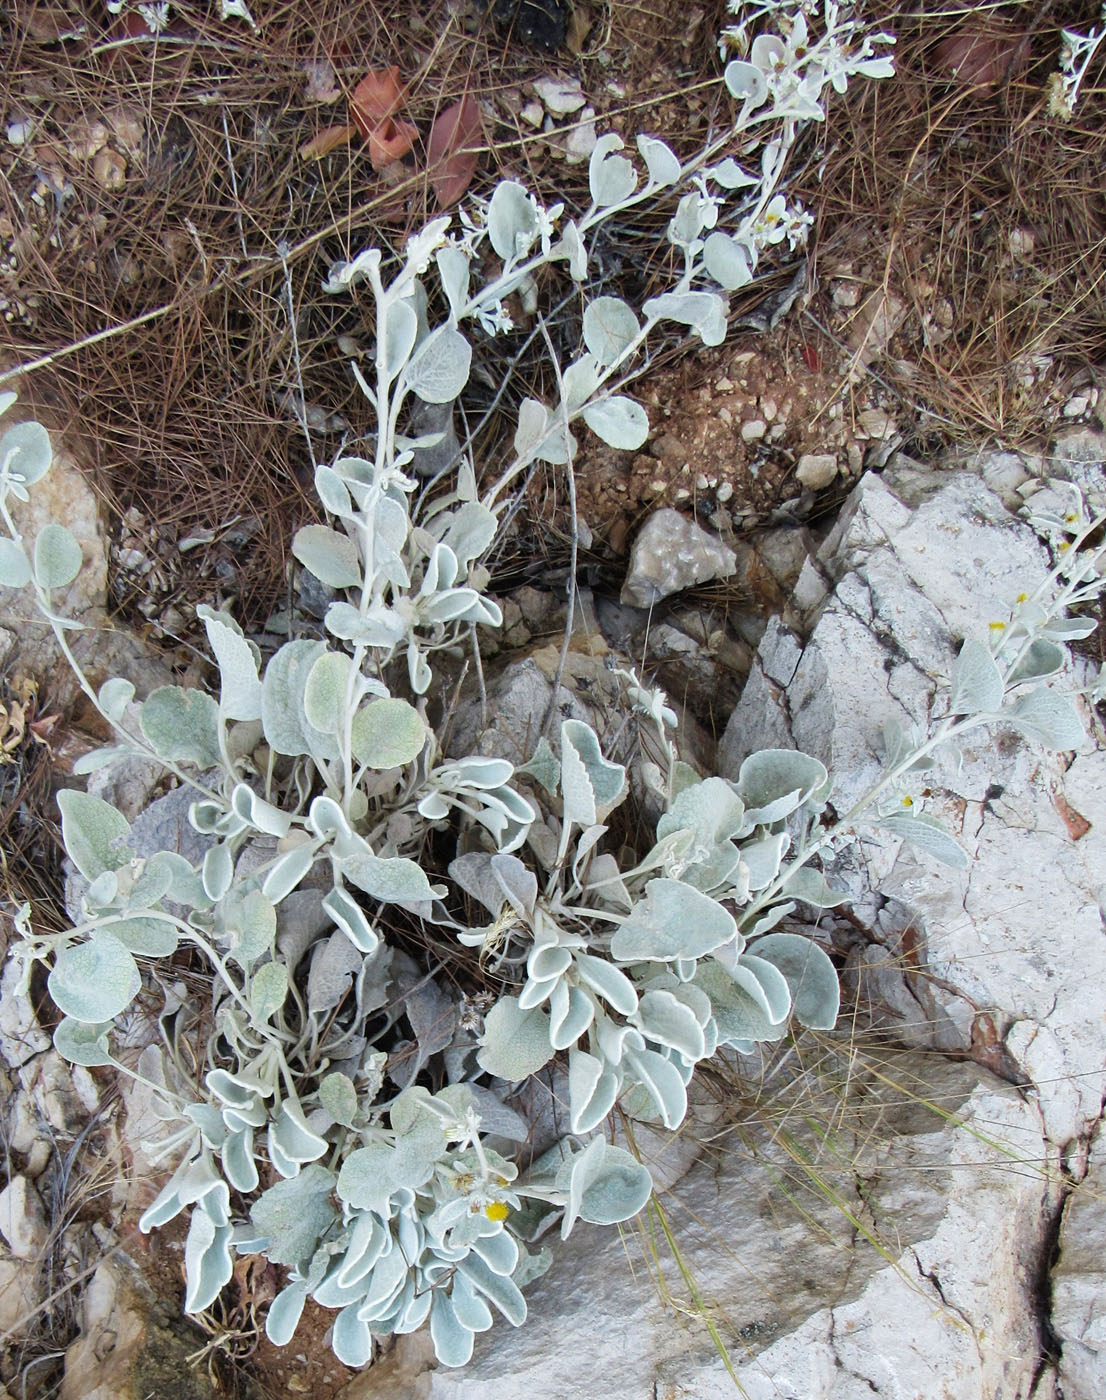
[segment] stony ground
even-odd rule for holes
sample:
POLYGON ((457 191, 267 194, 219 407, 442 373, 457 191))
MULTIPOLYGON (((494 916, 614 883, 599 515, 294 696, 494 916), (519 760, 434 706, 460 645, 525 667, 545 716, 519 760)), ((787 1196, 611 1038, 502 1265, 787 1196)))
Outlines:
MULTIPOLYGON (((0 1198, 0 1380, 17 1400, 246 1396, 514 1398, 584 1394, 566 1356, 588 1357, 589 1396, 709 1397, 735 1394, 826 1400, 913 1394, 960 1400, 1095 1400, 1106 1391, 1106 1285, 1101 1274, 1101 1120, 1106 1061, 1101 969, 1102 717, 1086 713, 1094 738, 1073 760, 1039 761, 1017 746, 971 754, 965 772, 947 775, 953 820, 978 846, 974 873, 962 887, 875 851, 845 870, 857 912, 825 926, 853 1008, 842 1035, 805 1044, 699 1108, 703 1161, 661 1198, 684 1262, 673 1260, 658 1216, 623 1240, 583 1231, 535 1292, 532 1321, 517 1335, 497 1327, 461 1375, 431 1374, 423 1340, 406 1339, 358 1379, 336 1363, 326 1344, 330 1315, 310 1306, 292 1352, 277 1353, 259 1331, 279 1273, 250 1263, 199 1326, 181 1319, 182 1237, 138 1237, 134 1224, 157 1179, 137 1147, 149 1105, 102 1073, 67 1067, 50 1047, 51 1008, 40 985, 21 999, 9 964, 0 1001, 0 1084, 6 1184, 0 1198)), ((947 648, 981 616, 977 599, 1033 548, 1015 512, 1033 491, 1063 477, 1103 490, 1106 333, 1100 307, 1102 74, 1091 75, 1083 120, 1050 127, 1041 97, 1059 26, 1094 17, 1017 4, 941 18, 901 14, 902 97, 887 110, 844 103, 797 176, 819 219, 816 243, 736 310, 725 345, 691 357, 669 346, 640 386, 654 429, 640 454, 588 446, 578 465, 582 591, 567 666, 559 668, 568 537, 563 481, 539 478, 495 564, 505 636, 485 657, 497 724, 484 743, 514 756, 527 723, 549 700, 601 715, 611 655, 647 665, 681 707, 690 753, 702 768, 725 772, 757 738, 864 758, 880 708, 925 690, 940 667, 903 620, 928 602, 947 648)), ((87 559, 66 606, 89 624, 95 666, 156 681, 204 673, 195 651, 194 604, 234 597, 258 629, 283 596, 287 536, 311 508, 284 299, 295 288, 305 407, 321 454, 360 426, 345 361, 365 348, 363 328, 318 305, 318 269, 362 239, 399 239, 427 210, 412 160, 377 177, 356 147, 304 162, 301 147, 348 116, 347 95, 364 71, 397 62, 414 75, 410 117, 425 131, 445 101, 475 93, 490 137, 481 176, 516 172, 543 189, 573 189, 598 125, 692 137, 710 129, 717 105, 716 6, 547 6, 568 23, 551 52, 515 40, 475 5, 319 10, 310 29, 284 10, 234 38, 199 12, 156 54, 134 19, 107 19, 96 4, 27 2, 2 17, 9 61, 0 140, 0 368, 47 359, 20 387, 66 448, 47 509, 82 534, 87 559)), ((98 737, 33 626, 0 590, 3 695, 0 804, 9 895, 31 898, 44 919, 65 917, 52 789, 98 737)), ((661 232, 637 228, 627 264, 661 232)), ((146 774, 132 773, 130 801, 147 802, 146 774)))

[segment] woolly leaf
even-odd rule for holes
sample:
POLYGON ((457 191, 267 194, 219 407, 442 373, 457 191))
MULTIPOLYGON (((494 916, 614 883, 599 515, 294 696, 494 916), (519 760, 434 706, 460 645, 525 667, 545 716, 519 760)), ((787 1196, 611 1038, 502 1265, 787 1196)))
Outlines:
POLYGON ((282 962, 270 962, 263 965, 252 974, 249 985, 249 1001, 255 1024, 263 1025, 278 1011, 285 1001, 288 992, 289 980, 287 967, 282 962))
POLYGON ((53 459, 53 454, 48 431, 34 420, 12 425, 0 439, 0 468, 10 456, 9 471, 27 485, 35 483, 48 471, 53 459))
POLYGON ((21 588, 31 581, 32 574, 30 562, 23 548, 11 538, 0 537, 0 586, 15 588, 21 588))
POLYGON ((385 361, 386 373, 389 378, 394 378, 404 366, 415 345, 418 333, 418 315, 408 300, 398 300, 388 304, 386 310, 382 307, 379 312, 384 322, 385 361))
POLYGON ((646 301, 642 309, 648 319, 670 319, 689 326, 698 334, 705 345, 716 346, 724 342, 727 326, 727 304, 724 298, 709 291, 665 293, 646 301))
POLYGON ((343 875, 371 897, 387 902, 424 902, 434 898, 434 892, 420 866, 413 861, 403 858, 383 858, 372 855, 358 855, 344 859, 340 866, 343 875))
POLYGON ((304 689, 304 715, 309 725, 325 734, 338 735, 344 727, 348 693, 355 698, 357 693, 356 681, 351 684, 352 660, 345 653, 326 651, 314 662, 307 677, 304 689))
POLYGON ((191 1313, 201 1312, 211 1306, 221 1290, 232 1279, 233 1267, 230 1245, 233 1229, 229 1224, 217 1225, 203 1208, 198 1206, 192 1213, 190 1227, 185 1245, 185 1258, 187 1285, 184 1311, 191 1313))
POLYGON ((516 181, 499 181, 493 193, 487 211, 487 224, 489 240, 496 254, 506 261, 525 255, 538 232, 537 212, 525 188, 516 181))
POLYGON ((54 523, 48 523, 40 530, 35 542, 35 578, 41 588, 48 589, 64 587, 74 580, 82 567, 83 559, 81 547, 74 535, 64 526, 54 523))
POLYGON ((833 963, 821 947, 809 938, 787 933, 772 933, 756 940, 750 947, 757 957, 773 964, 783 975, 789 986, 796 1018, 801 1024, 813 1029, 831 1030, 836 1023, 840 999, 839 981, 833 963))
POLYGON ((638 903, 629 917, 615 932, 611 941, 611 956, 619 962, 662 961, 701 958, 736 937, 737 927, 731 915, 715 900, 682 882, 667 877, 650 880, 646 886, 646 899, 638 903))
POLYGON ((615 362, 640 332, 639 320, 632 308, 622 299, 611 296, 600 296, 586 306, 583 318, 583 337, 588 350, 602 366, 609 366, 615 362))
POLYGON ((766 100, 768 93, 767 81, 764 73, 755 64, 741 60, 733 60, 724 69, 724 79, 727 88, 736 99, 747 103, 752 107, 758 106, 766 100))
POLYGON ((602 1225, 616 1224, 630 1219, 643 1209, 652 1193, 653 1185, 648 1169, 623 1148, 604 1143, 601 1163, 588 1182, 580 1196, 579 1217, 587 1222, 602 1225))
POLYGON ((1041 687, 1016 700, 1014 705, 1002 710, 1003 718, 1048 749, 1061 751, 1079 749, 1086 738, 1086 732, 1070 698, 1046 687, 1041 687))
POLYGON ((203 620, 210 644, 219 668, 221 684, 220 706, 225 716, 232 719, 249 720, 259 718, 261 713, 261 683, 258 676, 257 661, 248 643, 226 615, 216 613, 208 606, 202 605, 196 608, 197 615, 203 620))
POLYGON ((550 1041, 550 1017, 540 1009, 523 1011, 515 997, 505 997, 500 999, 487 1015, 476 1061, 486 1072, 514 1082, 526 1079, 547 1064, 554 1054, 550 1041))
POLYGON ((638 1009, 633 1019, 646 1037, 660 1045, 673 1049, 688 1059, 697 1061, 705 1056, 705 1041, 702 1027, 692 1010, 669 991, 653 989, 643 993, 638 1009))
POLYGON ((82 1065, 89 1068, 110 1065, 112 1060, 108 1044, 108 1032, 112 1023, 85 1023, 66 1017, 60 1021, 55 1029, 53 1039, 54 1047, 61 1056, 70 1063, 82 1065))
POLYGON ((975 714, 995 712, 1001 706, 1004 690, 1002 677, 994 657, 989 648, 980 641, 970 639, 965 642, 953 667, 949 710, 950 714, 975 714))
POLYGON ((1066 658, 1063 648, 1055 642, 1042 638, 1035 638, 1018 661, 1008 674, 1007 683, 1012 685, 1028 681, 1044 679, 1058 673, 1064 666, 1066 658))
POLYGON ((255 1227, 268 1238, 267 1257, 274 1263, 294 1266, 311 1257, 318 1241, 337 1217, 337 1212, 329 1197, 335 1185, 334 1174, 318 1163, 305 1166, 295 1177, 278 1182, 263 1193, 251 1207, 250 1217, 255 1227))
POLYGON ((614 395, 590 405, 584 409, 583 416, 586 423, 608 445, 619 450, 635 450, 643 444, 649 433, 649 420, 645 409, 637 402, 623 395, 614 395))
POLYGON ((291 1342, 303 1312, 307 1296, 306 1284, 296 1281, 288 1284, 276 1297, 270 1305, 265 1324, 266 1335, 274 1346, 283 1347, 291 1342))
POLYGON ((912 843, 942 863, 958 869, 966 868, 969 863, 968 855, 947 830, 934 818, 924 815, 909 815, 905 813, 894 812, 878 820, 878 829, 887 831, 912 843))
POLYGON ((52 999, 65 1016, 86 1024, 101 1025, 112 1020, 126 1009, 139 991, 141 980, 134 958, 121 941, 105 930, 98 928, 86 942, 66 948, 58 954, 48 979, 48 988, 52 999))
POLYGON ((219 708, 213 698, 201 690, 176 686, 165 686, 153 691, 143 705, 140 714, 140 724, 144 735, 156 753, 166 761, 193 763, 202 769, 218 765, 221 757, 219 742, 219 708))
POLYGON ((122 814, 104 800, 85 792, 63 789, 56 796, 62 819, 62 837, 67 852, 81 874, 90 881, 106 870, 117 870, 129 862, 134 853, 127 843, 131 833, 130 825, 122 814))
POLYGON ((583 721, 565 720, 561 729, 561 788, 564 799, 564 820, 586 827, 594 825, 607 812, 620 801, 625 791, 625 768, 604 758, 595 731, 583 721))
POLYGON ((740 767, 737 785, 740 794, 748 809, 746 820, 765 824, 783 820, 807 800, 822 791, 828 784, 827 770, 820 761, 798 750, 786 749, 766 749, 748 756, 740 767))
POLYGON ((382 770, 401 766, 413 761, 421 753, 426 741, 426 726, 416 710, 404 700, 389 698, 372 701, 357 712, 352 720, 351 745, 353 755, 358 762, 370 768, 382 770))
POLYGON ((333 1072, 326 1075, 319 1084, 319 1102, 335 1122, 347 1127, 352 1127, 358 1106, 356 1090, 352 1080, 346 1075, 340 1072, 333 1072))
POLYGON ((746 285, 752 280, 754 271, 753 258, 747 245, 720 231, 714 231, 708 235, 704 245, 703 254, 704 262, 708 272, 726 290, 737 290, 746 285))
MULTIPOLYGON (((314 752, 318 740, 328 741, 308 724, 304 711, 304 695, 307 679, 314 664, 327 651, 323 641, 300 640, 286 643, 274 654, 267 665, 262 685, 261 718, 266 741, 275 753, 294 757, 314 752)), ((331 754, 323 752, 322 757, 337 756, 336 747, 331 754)))
POLYGON ((682 168, 679 160, 667 144, 661 140, 640 134, 637 138, 637 147, 646 164, 649 179, 651 183, 662 186, 674 184, 679 178, 682 168))
POLYGON ((405 378, 408 386, 424 403, 447 404, 456 399, 468 381, 473 351, 468 341, 456 328, 447 324, 436 329, 422 341, 408 365, 405 378))
POLYGON ((615 133, 608 133, 599 139, 592 152, 589 163, 589 184, 592 200, 599 207, 610 206, 621 202, 633 194, 636 188, 638 177, 631 162, 625 157, 611 153, 623 148, 624 143, 615 133))
POLYGON ((739 965, 731 972, 711 958, 697 969, 692 982, 709 996, 717 1025, 720 1044, 779 1039, 785 1023, 775 1018, 772 1005, 753 970, 739 965))
POLYGON ((175 927, 164 920, 138 916, 109 925, 110 931, 131 953, 149 957, 168 957, 174 953, 178 944, 178 933, 175 927))
POLYGON ((331 588, 358 588, 362 581, 361 563, 356 544, 346 535, 322 525, 307 525, 299 529, 293 538, 292 551, 296 559, 322 583, 331 588))

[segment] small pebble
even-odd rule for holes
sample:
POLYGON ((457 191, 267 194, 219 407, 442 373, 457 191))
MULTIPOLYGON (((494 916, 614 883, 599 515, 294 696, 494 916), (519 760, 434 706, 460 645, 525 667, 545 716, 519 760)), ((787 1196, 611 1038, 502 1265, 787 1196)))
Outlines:
POLYGON ((801 485, 808 490, 817 491, 829 486, 836 478, 838 470, 838 461, 835 454, 804 454, 799 460, 796 470, 796 476, 801 485))
POLYGON ((717 501, 721 504, 727 501, 732 497, 734 489, 733 484, 727 481, 722 483, 718 488, 717 493, 717 501))
POLYGON ((1062 413, 1065 418, 1078 418, 1088 410, 1089 402, 1087 395, 1076 395, 1071 397, 1063 407, 1062 413))
POLYGON ((767 430, 767 425, 763 420, 756 419, 743 422, 740 432, 744 441, 749 442, 762 438, 767 430))
POLYGON ((858 284, 854 282, 839 282, 834 285, 831 294, 831 298, 835 306, 844 309, 853 309, 860 303, 861 290, 858 284))

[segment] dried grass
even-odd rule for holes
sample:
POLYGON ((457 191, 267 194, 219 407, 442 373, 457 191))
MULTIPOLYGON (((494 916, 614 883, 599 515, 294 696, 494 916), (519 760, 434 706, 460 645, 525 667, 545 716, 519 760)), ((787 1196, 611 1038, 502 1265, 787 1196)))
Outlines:
MULTIPOLYGON (((353 442, 372 426, 337 343, 339 334, 372 344, 359 307, 320 292, 327 266, 372 241, 394 249, 435 210, 421 145, 414 165, 375 175, 361 143, 306 164, 297 153, 309 137, 347 118, 347 96, 366 71, 397 64, 410 92, 404 112, 426 136, 438 111, 469 92, 481 102, 488 142, 472 192, 487 192, 502 173, 515 174, 570 206, 586 203, 586 167, 557 164, 513 111, 521 83, 551 69, 549 58, 513 45, 485 14, 446 4, 414 8, 404 0, 288 5, 266 14, 260 36, 178 6, 196 31, 194 41, 115 42, 105 38, 103 8, 93 0, 72 12, 88 26, 82 39, 48 45, 34 41, 33 5, 17 13, 6 36, 9 90, 40 122, 32 145, 0 153, 0 227, 9 233, 18 265, 9 295, 31 311, 4 328, 0 356, 7 365, 53 356, 48 375, 27 377, 26 398, 45 397, 92 447, 100 487, 116 518, 133 505, 171 538, 219 527, 245 512, 260 525, 226 592, 237 594, 240 616, 261 619, 279 590, 292 525, 316 509, 307 491, 312 469, 301 426, 287 292, 292 288, 308 415, 340 415, 353 442), (121 106, 143 123, 119 191, 107 194, 71 148, 99 122, 112 131, 121 106), (340 96, 329 106, 306 100, 311 67, 329 63, 340 96)), ((594 24, 578 63, 615 125, 662 128, 684 145, 714 126, 719 99, 708 16, 691 23, 653 3, 617 6, 594 24), (614 58, 606 67, 596 56, 601 46, 614 58)), ((653 242, 654 228, 622 229, 610 256, 638 269, 635 242, 653 242)), ((315 453, 330 457, 342 441, 342 432, 315 435, 315 453)), ((196 602, 212 585, 185 573, 183 601, 196 602)), ((489 382, 508 368, 491 357, 485 368, 489 382)))
POLYGON ((866 269, 875 284, 906 302, 907 319, 880 371, 906 404, 919 410, 918 445, 958 440, 1030 446, 1054 424, 1058 409, 1086 366, 1106 361, 1106 126, 1101 119, 1106 88, 1106 51, 1091 66, 1074 119, 1067 123, 1049 114, 1047 84, 1056 67, 1061 27, 1088 27, 1095 19, 1094 5, 1018 3, 905 8, 895 14, 897 79, 859 86, 844 108, 818 181, 807 188, 818 219, 820 263, 824 270, 846 260, 866 269), (949 53, 949 42, 974 38, 977 56, 989 62, 995 82, 973 81, 963 50, 949 53))

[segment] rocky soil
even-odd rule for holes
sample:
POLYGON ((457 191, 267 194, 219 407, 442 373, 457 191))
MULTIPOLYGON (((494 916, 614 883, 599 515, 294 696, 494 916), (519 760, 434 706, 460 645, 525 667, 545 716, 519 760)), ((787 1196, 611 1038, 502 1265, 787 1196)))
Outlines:
MULTIPOLYGON (((21 1340, 61 1292, 79 1298, 61 1395, 117 1397, 292 1393, 392 1400, 578 1396, 585 1364, 591 1396, 723 1397, 738 1383, 754 1397, 948 1396, 950 1400, 1096 1400, 1106 1388, 1106 1286, 1101 1265, 1102 1106, 1106 1092, 1106 971, 1101 957, 1106 829, 1106 735, 1099 715, 1087 709, 1088 740, 1074 755, 1046 755, 1007 732, 982 738, 927 782, 926 799, 974 856, 962 873, 889 840, 847 848, 829 873, 853 895, 848 912, 823 915, 819 934, 840 964, 849 1012, 840 1034, 801 1042, 780 1060, 745 1065, 747 1094, 703 1095, 689 1153, 654 1144, 669 1246, 658 1213, 623 1234, 581 1227, 534 1288, 527 1326, 485 1334, 470 1365, 457 1373, 436 1370, 423 1337, 402 1338, 361 1377, 339 1367, 325 1346, 327 1314, 312 1319, 295 1359, 264 1352, 250 1382, 249 1343, 276 1279, 243 1274, 206 1336, 179 1317, 180 1241, 168 1233, 139 1243, 132 1224, 158 1180, 139 1143, 151 1131, 148 1094, 62 1062, 50 1047, 45 1005, 16 994, 14 963, 6 967, 0 1029, 9 1175, 0 1199, 0 1319, 14 1382, 21 1340)), ((517 758, 552 704, 603 726, 612 658, 643 659, 680 704, 691 760, 727 775, 755 748, 794 744, 820 756, 837 775, 840 809, 873 777, 883 719, 922 722, 963 636, 975 634, 1044 568, 1043 546, 1018 512, 1050 501, 1069 479, 1106 503, 1106 436, 1094 426, 1063 428, 1036 456, 994 452, 924 464, 899 454, 856 485, 830 528, 781 527, 748 541, 720 534, 661 508, 636 537, 620 598, 582 589, 563 666, 564 601, 531 586, 506 597, 503 647, 487 657, 486 710, 475 697, 454 716, 453 742, 517 758), (722 608, 708 595, 723 583, 746 601, 722 608)), ((93 552, 71 605, 95 619, 107 584, 93 552)), ((114 798, 135 813, 157 797, 150 772, 118 777, 114 798)), ((39 637, 8 630, 8 667, 41 665, 39 637)), ((140 637, 114 635, 132 675, 156 676, 140 637)), ((63 462, 54 486, 85 511, 80 470, 63 462)), ((171 795, 151 808, 148 821, 182 820, 171 795)), ((1076 681, 1091 660, 1075 657, 1076 681)))

